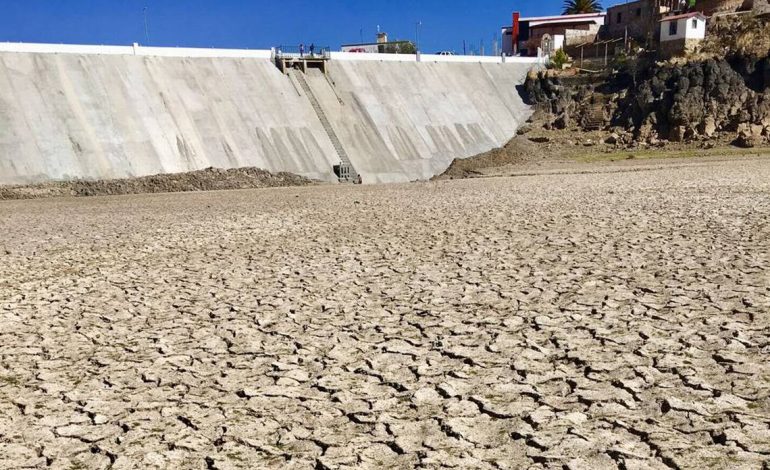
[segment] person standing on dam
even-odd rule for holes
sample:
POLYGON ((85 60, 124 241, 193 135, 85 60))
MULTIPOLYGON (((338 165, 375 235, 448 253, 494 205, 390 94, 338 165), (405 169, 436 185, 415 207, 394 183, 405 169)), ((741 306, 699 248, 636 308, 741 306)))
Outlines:
POLYGON ((300 57, 304 57, 304 53, 305 49, 304 43, 301 43, 299 47, 300 57))
POLYGON ((314 43, 311 43, 311 45, 309 47, 310 56, 313 57, 314 57, 315 47, 314 43))

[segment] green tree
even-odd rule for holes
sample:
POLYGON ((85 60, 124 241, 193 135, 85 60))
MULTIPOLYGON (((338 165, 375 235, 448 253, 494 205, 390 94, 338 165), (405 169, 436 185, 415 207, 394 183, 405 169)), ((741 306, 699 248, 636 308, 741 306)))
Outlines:
POLYGON ((401 44, 399 49, 399 53, 404 54, 416 54, 417 50, 415 45, 411 42, 407 42, 402 44, 401 44))
POLYGON ((560 49, 556 51, 551 59, 552 66, 558 69, 562 69, 564 64, 568 63, 571 59, 569 57, 563 49, 560 49))
POLYGON ((416 46, 410 41, 394 41, 394 42, 378 45, 379 53, 396 54, 416 54, 416 46))
POLYGON ((601 3, 597 0, 566 0, 564 3, 564 7, 563 14, 572 14, 593 13, 600 12, 602 8, 601 3))

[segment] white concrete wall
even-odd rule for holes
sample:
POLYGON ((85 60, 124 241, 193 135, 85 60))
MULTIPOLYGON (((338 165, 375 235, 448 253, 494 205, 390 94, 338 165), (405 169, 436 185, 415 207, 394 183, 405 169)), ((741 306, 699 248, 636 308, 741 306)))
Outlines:
POLYGON ((591 25, 589 30, 570 29, 565 29, 565 38, 564 45, 568 46, 581 44, 594 41, 598 34, 601 27, 600 25, 591 25))
POLYGON ((565 36, 563 35, 553 35, 553 41, 554 45, 553 50, 556 51, 563 48, 565 43, 565 36))
POLYGON ((706 21, 696 17, 697 18, 684 18, 677 20, 677 32, 673 35, 669 34, 670 30, 669 26, 670 22, 665 22, 661 23, 661 41, 669 41, 681 39, 704 39, 706 32, 706 21), (693 21, 696 21, 696 27, 693 29, 693 21))
MULTIPOLYGON (((537 58, 531 57, 508 57, 486 56, 478 56, 458 55, 450 56, 431 54, 421 54, 419 62, 461 63, 514 63, 535 65, 543 62, 537 58)), ((331 59, 335 61, 381 62, 418 62, 417 56, 413 54, 393 54, 363 53, 331 52, 331 59)))
MULTIPOLYGON (((272 50, 183 48, 173 47, 120 46, 18 43, 0 42, 0 52, 34 53, 45 54, 76 54, 99 55, 130 55, 160 57, 204 58, 243 58, 268 59, 272 57, 272 50)), ((490 56, 465 56, 461 55, 449 56, 422 54, 421 61, 457 63, 499 63, 506 62, 529 63, 533 64, 539 63, 536 58, 524 57, 511 57, 505 58, 490 56)), ((389 54, 367 53, 331 52, 332 60, 357 61, 402 62, 417 62, 417 56, 413 54, 389 54)))
POLYGON ((45 54, 77 54, 100 55, 130 55, 176 57, 197 57, 222 58, 226 57, 237 58, 271 58, 272 50, 222 49, 186 48, 164 47, 84 45, 53 44, 13 43, 0 43, 0 52, 34 53, 45 54))
POLYGON ((338 62, 331 64, 329 82, 319 71, 310 71, 308 81, 328 116, 355 167, 363 176, 365 182, 401 182, 429 178, 445 170, 453 159, 472 156, 502 145, 515 135, 516 130, 531 114, 519 96, 516 86, 522 83, 530 67, 517 64, 456 63, 416 63, 338 62))
POLYGON ((54 54, 58 53, 65 54, 82 54, 105 55, 134 55, 134 48, 131 46, 114 46, 92 45, 49 44, 19 43, 0 42, 0 52, 35 53, 45 53, 54 54))
MULTIPOLYGON (((301 87, 279 72, 270 59, 234 57, 187 57, 200 51, 181 50, 176 58, 159 55, 168 51, 145 48, 151 53, 136 56, 121 49, 101 49, 97 54, 84 54, 60 47, 40 51, 26 44, 35 52, 0 52, 0 185, 80 178, 114 178, 196 170, 212 166, 222 168, 253 166, 273 171, 286 171, 333 182, 332 168, 339 158, 301 87)), ((332 60, 329 79, 311 70, 309 81, 357 169, 363 174, 365 182, 406 181, 430 177, 446 168, 453 158, 469 156, 505 143, 530 112, 515 92, 533 61, 510 63, 397 62, 332 60)))
POLYGON ((58 54, 0 53, 0 184, 80 178, 114 178, 189 171, 210 167, 227 168, 253 166, 275 171, 285 171, 331 181, 334 149, 306 97, 301 96, 289 80, 267 59, 193 58, 58 54))

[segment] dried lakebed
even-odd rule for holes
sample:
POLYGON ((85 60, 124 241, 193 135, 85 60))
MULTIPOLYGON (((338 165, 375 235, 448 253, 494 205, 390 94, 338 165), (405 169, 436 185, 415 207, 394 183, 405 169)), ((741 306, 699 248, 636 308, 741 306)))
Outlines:
POLYGON ((625 469, 770 468, 770 159, 736 159, 622 173, 538 175, 371 187, 314 187, 185 194, 0 202, 0 468, 359 468, 400 467, 625 469))

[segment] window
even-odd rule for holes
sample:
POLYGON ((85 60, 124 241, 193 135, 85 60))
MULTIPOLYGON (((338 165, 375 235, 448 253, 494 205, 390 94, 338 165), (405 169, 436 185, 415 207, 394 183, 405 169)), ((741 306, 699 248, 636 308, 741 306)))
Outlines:
POLYGON ((669 36, 673 36, 677 35, 677 30, 678 22, 676 21, 670 21, 669 24, 669 36))
POLYGON ((622 12, 618 12, 617 15, 617 19, 616 23, 621 23, 622 21, 622 12))
POLYGON ((637 17, 641 17, 642 10, 641 8, 637 8, 636 11, 636 15, 637 17))
POLYGON ((697 29, 698 27, 698 23, 697 19, 692 19, 692 29, 697 29))

